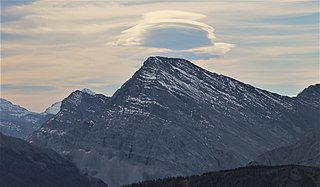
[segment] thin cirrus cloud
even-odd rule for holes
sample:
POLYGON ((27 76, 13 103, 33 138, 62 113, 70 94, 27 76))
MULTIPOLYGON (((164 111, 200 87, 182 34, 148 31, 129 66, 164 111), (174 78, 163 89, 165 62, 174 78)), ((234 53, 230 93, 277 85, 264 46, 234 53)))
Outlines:
POLYGON ((122 31, 121 35, 116 38, 116 40, 108 43, 109 45, 130 46, 139 46, 152 49, 153 53, 157 51, 159 55, 177 56, 188 57, 191 59, 208 59, 218 57, 223 55, 229 51, 235 46, 234 44, 219 42, 215 42, 216 38, 213 27, 200 21, 202 19, 206 17, 205 15, 191 12, 172 10, 164 10, 160 11, 157 11, 146 13, 138 24, 126 30, 122 31))
POLYGON ((37 85, 19 84, 2 84, 0 85, 1 89, 3 89, 7 91, 10 91, 15 93, 22 94, 31 92, 31 93, 35 91, 40 92, 46 92, 51 91, 56 89, 55 87, 51 86, 46 86, 40 85, 42 86, 37 85))

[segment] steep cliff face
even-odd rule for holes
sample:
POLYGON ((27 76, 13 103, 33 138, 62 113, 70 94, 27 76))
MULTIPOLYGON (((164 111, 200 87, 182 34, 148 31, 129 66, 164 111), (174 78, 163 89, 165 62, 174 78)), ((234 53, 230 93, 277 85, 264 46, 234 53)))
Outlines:
POLYGON ((287 145, 296 141, 305 133, 314 130, 319 119, 317 115, 318 105, 310 107, 302 102, 303 97, 291 98, 259 89, 231 78, 207 71, 183 59, 156 57, 150 57, 145 61, 143 66, 110 98, 99 95, 94 95, 76 91, 62 102, 61 112, 35 132, 30 139, 33 143, 50 147, 62 153, 70 154, 79 167, 102 179, 111 186, 117 186, 131 182, 168 176, 197 174, 209 171, 237 167, 245 164, 264 152, 282 145, 287 145), (310 111, 310 120, 302 113, 306 110, 310 111))

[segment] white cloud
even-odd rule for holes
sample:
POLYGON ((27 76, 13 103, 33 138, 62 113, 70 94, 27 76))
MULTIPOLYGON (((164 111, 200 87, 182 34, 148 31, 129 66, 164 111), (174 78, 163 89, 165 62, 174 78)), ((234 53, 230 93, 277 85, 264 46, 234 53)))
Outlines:
POLYGON ((206 55, 207 53, 214 56, 218 55, 222 55, 229 51, 235 45, 221 42, 215 42, 216 37, 214 33, 215 29, 211 26, 200 21, 200 20, 205 18, 206 16, 202 14, 190 12, 173 10, 163 10, 159 11, 155 11, 144 14, 143 19, 136 25, 124 31, 114 41, 106 43, 110 45, 135 46, 142 46, 152 48, 161 48, 166 49, 165 52, 170 53, 174 52, 181 53, 193 53, 206 55))

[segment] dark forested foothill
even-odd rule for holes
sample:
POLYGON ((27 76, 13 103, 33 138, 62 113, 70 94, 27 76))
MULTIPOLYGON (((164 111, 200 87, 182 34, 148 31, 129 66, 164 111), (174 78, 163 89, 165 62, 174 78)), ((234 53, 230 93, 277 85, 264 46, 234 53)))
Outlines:
POLYGON ((255 166, 240 168, 232 170, 221 171, 217 172, 212 172, 201 175, 196 175, 188 177, 174 177, 163 179, 142 182, 124 186, 125 187, 234 187, 232 186, 241 187, 281 187, 320 187, 320 168, 300 166, 294 165, 287 165, 285 166, 255 166))

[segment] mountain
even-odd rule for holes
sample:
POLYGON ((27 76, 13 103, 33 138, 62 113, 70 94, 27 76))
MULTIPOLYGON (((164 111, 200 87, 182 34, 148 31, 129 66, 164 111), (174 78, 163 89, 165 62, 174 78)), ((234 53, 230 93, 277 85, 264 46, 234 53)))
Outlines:
MULTIPOLYGON (((80 146, 80 139, 84 138, 87 132, 90 131, 92 126, 94 126, 94 119, 89 116, 95 116, 99 110, 101 108, 109 103, 110 103, 110 98, 100 94, 92 94, 95 92, 86 90, 77 90, 70 94, 67 98, 62 101, 60 111, 56 116, 45 122, 39 130, 34 133, 31 138, 31 142, 34 143, 52 148, 60 152, 73 149, 72 148, 80 146), (68 148, 64 147, 68 145, 68 148)), ((98 132, 98 134, 102 132, 98 132)))
POLYGON ((44 187, 42 186, 51 187, 69 187, 73 186, 82 187, 108 187, 100 180, 91 178, 86 175, 81 173, 73 163, 52 150, 38 147, 28 143, 20 139, 6 136, 0 133, 0 151, 1 155, 0 160, 0 186, 11 187, 44 187))
POLYGON ((320 167, 320 132, 316 133, 312 133, 307 135, 297 142, 289 146, 281 147, 275 149, 267 152, 261 155, 254 161, 249 164, 252 165, 279 165, 296 164, 309 166, 320 167))
POLYGON ((232 186, 243 187, 268 187, 272 186, 277 187, 305 187, 303 186, 315 187, 319 186, 320 182, 320 168, 309 167, 292 165, 285 165, 287 166, 268 167, 264 166, 248 167, 231 170, 215 172, 206 173, 200 176, 180 177, 162 179, 151 181, 142 182, 130 185, 126 185, 125 187, 202 187, 206 186, 217 187, 228 187, 232 186))
POLYGON ((24 108, 18 105, 16 105, 7 100, 0 98, 0 132, 1 132, 6 135, 20 138, 24 139, 33 133, 35 130, 39 129, 42 123, 52 117, 54 113, 53 111, 46 113, 39 113, 31 112, 24 108))
MULTIPOLYGON (((34 133, 29 140, 36 144, 49 147, 61 153, 70 155, 79 168, 88 170, 90 174, 103 180, 110 186, 118 186, 144 180, 171 176, 200 174, 208 171, 234 168, 245 165, 262 153, 280 146, 288 145, 298 140, 306 133, 316 129, 320 118, 317 112, 320 106, 313 103, 313 99, 304 100, 303 94, 293 98, 280 95, 259 89, 226 76, 213 73, 203 69, 184 59, 157 57, 151 57, 146 60, 141 68, 110 98, 98 94, 94 95, 79 91, 75 91, 67 98, 62 101, 61 111, 34 133)), ((309 94, 308 87, 304 92, 311 97, 317 97, 317 94, 309 94)))

